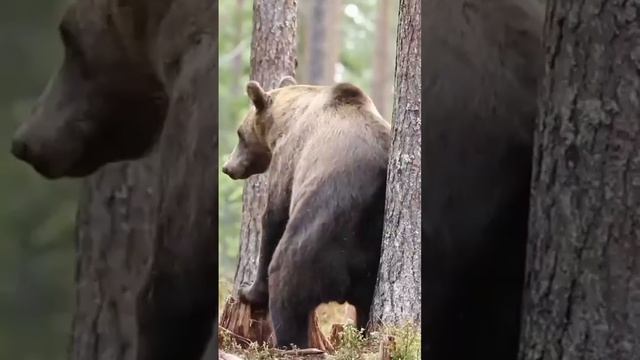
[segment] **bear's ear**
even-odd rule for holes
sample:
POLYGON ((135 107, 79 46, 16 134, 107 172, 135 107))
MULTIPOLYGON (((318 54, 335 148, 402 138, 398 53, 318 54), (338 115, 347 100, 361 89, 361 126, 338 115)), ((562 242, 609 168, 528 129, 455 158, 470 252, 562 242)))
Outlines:
POLYGON ((247 84, 247 93, 249 97, 258 111, 264 110, 268 106, 269 102, 269 96, 262 88, 258 82, 254 81, 249 81, 247 84))
POLYGON ((285 76, 281 78, 281 79, 278 86, 279 88, 288 86, 297 85, 297 83, 295 79, 293 77, 289 76, 285 76))

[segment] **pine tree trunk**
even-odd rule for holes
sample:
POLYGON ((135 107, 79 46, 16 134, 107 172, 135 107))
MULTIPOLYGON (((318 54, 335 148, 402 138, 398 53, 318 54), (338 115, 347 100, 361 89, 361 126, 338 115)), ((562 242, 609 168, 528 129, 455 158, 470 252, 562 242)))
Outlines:
POLYGON ((335 67, 339 60, 342 47, 341 25, 344 18, 343 9, 343 0, 312 0, 300 4, 300 14, 303 20, 300 24, 300 28, 303 41, 300 45, 300 60, 299 82, 318 85, 327 85, 335 83, 335 67))
POLYGON ((307 43, 308 49, 308 75, 308 80, 310 84, 323 84, 326 78, 326 67, 325 63, 327 58, 327 42, 328 34, 327 35, 328 6, 327 8, 328 0, 311 0, 310 8, 309 39, 307 43))
POLYGON ((325 47, 326 47, 326 57, 324 60, 324 77, 322 83, 326 85, 334 84, 335 74, 335 69, 336 65, 339 61, 342 47, 342 41, 343 37, 341 32, 342 28, 342 24, 344 17, 342 0, 328 0, 328 15, 325 20, 325 25, 327 36, 325 47))
POLYGON ((403 0, 400 4, 395 78, 396 84, 393 131, 387 183, 385 218, 381 260, 375 297, 372 307, 371 326, 376 327, 381 322, 386 325, 400 325, 408 322, 419 324, 421 317, 421 170, 421 119, 420 115, 421 91, 421 81, 420 74, 421 58, 420 49, 421 43, 420 0, 403 0))
POLYGON ((640 203, 640 104, 638 100, 640 85, 639 23, 637 18, 638 2, 587 2, 572 0, 552 0, 548 2, 546 29, 547 73, 541 96, 541 114, 536 127, 532 193, 522 339, 520 359, 530 360, 616 359, 623 360, 640 359, 640 203))

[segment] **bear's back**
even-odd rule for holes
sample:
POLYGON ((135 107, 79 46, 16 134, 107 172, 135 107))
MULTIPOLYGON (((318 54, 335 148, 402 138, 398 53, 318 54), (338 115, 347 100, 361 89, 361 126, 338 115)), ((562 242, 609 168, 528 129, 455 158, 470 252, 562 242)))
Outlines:
POLYGON ((333 86, 316 87, 303 85, 285 87, 274 93, 274 109, 283 109, 273 114, 275 125, 280 127, 281 139, 273 154, 291 164, 293 180, 292 185, 293 199, 302 193, 311 194, 320 189, 326 181, 331 182, 330 188, 350 190, 355 198, 367 199, 385 179, 391 135, 389 123, 382 118, 368 96, 355 86, 350 84, 338 84, 333 86))
POLYGON ((377 156, 388 152, 390 141, 390 124, 382 118, 370 98, 356 86, 350 84, 342 83, 332 86, 319 86, 299 85, 286 87, 273 92, 274 100, 274 122, 285 142, 295 143, 295 146, 284 146, 284 148, 302 151, 301 146, 305 148, 314 148, 319 154, 326 153, 329 157, 335 148, 349 147, 355 150, 367 151, 377 156))

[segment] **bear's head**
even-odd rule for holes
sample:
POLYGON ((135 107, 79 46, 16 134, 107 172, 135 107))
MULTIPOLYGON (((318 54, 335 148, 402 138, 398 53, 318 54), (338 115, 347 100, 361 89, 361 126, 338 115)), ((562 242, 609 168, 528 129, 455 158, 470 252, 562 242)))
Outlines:
POLYGON ((135 18, 134 7, 140 7, 134 0, 81 0, 68 8, 59 26, 59 31, 65 50, 63 63, 36 104, 29 119, 25 120, 15 133, 12 143, 12 154, 30 164, 42 175, 49 178, 86 176, 108 162, 140 157, 153 145, 160 131, 167 109, 167 97, 160 81, 154 74, 148 57, 143 53, 147 47, 143 42, 144 19, 135 18))
MULTIPOLYGON (((271 109, 273 92, 265 92, 258 82, 254 81, 250 81, 246 86, 247 94, 253 105, 248 114, 242 122, 237 131, 238 139, 238 143, 227 161, 223 166, 222 171, 234 180, 239 179, 245 179, 252 175, 262 173, 268 169, 271 159, 271 150, 268 143, 267 138, 268 133, 273 122, 273 115, 271 109)), ((282 87, 296 84, 294 78, 287 76, 280 80, 278 87, 282 87)))

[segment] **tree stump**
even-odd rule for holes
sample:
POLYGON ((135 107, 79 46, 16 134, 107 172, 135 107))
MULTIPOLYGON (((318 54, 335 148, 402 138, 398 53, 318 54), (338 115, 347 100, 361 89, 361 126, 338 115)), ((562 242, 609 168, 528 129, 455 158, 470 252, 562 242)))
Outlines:
MULTIPOLYGON (((220 322, 219 343, 222 343, 223 337, 228 336, 241 347, 245 348, 252 342, 256 342, 259 344, 266 344, 270 346, 275 346, 275 338, 268 312, 253 310, 250 305, 243 303, 234 297, 230 297, 225 303, 220 322)), ((309 322, 309 340, 310 348, 314 348, 329 353, 334 353, 334 347, 320 330, 315 312, 311 312, 309 322)))

